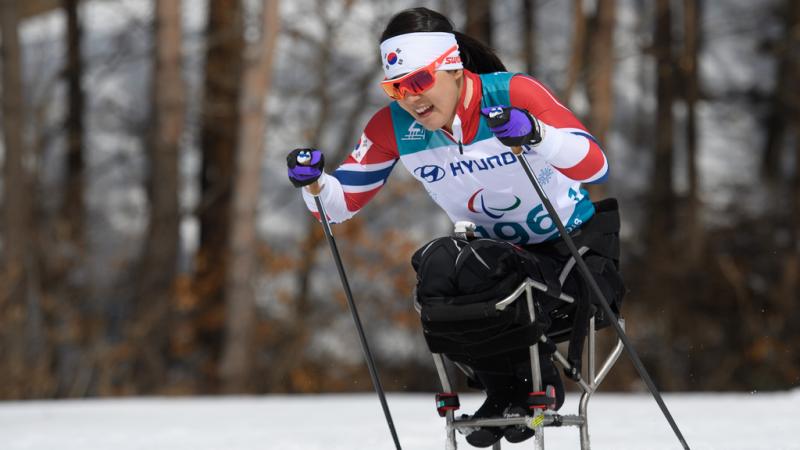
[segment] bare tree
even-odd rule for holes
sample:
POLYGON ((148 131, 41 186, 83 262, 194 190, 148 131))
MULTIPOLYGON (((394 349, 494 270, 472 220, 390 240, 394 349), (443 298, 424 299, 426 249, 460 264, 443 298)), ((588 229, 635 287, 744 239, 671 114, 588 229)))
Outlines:
POLYGON ((523 43, 523 60, 525 61, 526 73, 533 75, 536 67, 536 0, 523 0, 522 5, 523 6, 522 13, 523 43))
MULTIPOLYGON (((792 327, 800 316, 794 300, 800 284, 800 221, 800 92, 796 89, 791 89, 784 93, 786 105, 788 128, 794 135, 794 171, 788 186, 791 210, 788 223, 790 244, 786 250, 783 260, 783 273, 781 287, 777 293, 778 303, 786 315, 786 328, 792 327)), ((787 61, 780 63, 787 66, 781 68, 786 71, 789 79, 797 81, 800 77, 800 11, 800 3, 793 1, 787 1, 783 4, 786 9, 784 37, 785 52, 782 56, 787 61)))
POLYGON ((84 143, 84 109, 85 97, 82 86, 83 66, 81 46, 82 30, 78 10, 79 0, 64 0, 64 8, 67 20, 67 64, 65 72, 67 82, 68 110, 66 122, 66 155, 65 193, 60 212, 61 226, 58 234, 62 245, 68 247, 62 252, 72 256, 72 261, 65 264, 65 272, 69 272, 73 267, 81 265, 82 254, 84 253, 84 217, 85 209, 83 197, 85 182, 85 167, 83 151, 84 143))
POLYGON ((23 398, 26 393, 28 370, 31 361, 36 355, 30 353, 38 348, 35 342, 26 342, 30 332, 28 320, 35 318, 40 308, 35 283, 32 237, 32 201, 31 178, 27 172, 25 159, 28 154, 23 132, 25 128, 21 52, 18 33, 19 15, 17 2, 3 1, 0 5, 0 25, 2 29, 2 106, 4 150, 2 237, 3 243, 2 271, 0 275, 0 318, 3 322, 0 330, 0 364, 6 380, 0 386, 0 398, 23 398))
POLYGON ((572 40, 570 58, 568 65, 565 85, 563 86, 560 97, 565 103, 569 103, 577 83, 584 64, 584 57, 586 52, 587 40, 587 22, 584 11, 583 4, 583 0, 573 0, 573 25, 572 40))
POLYGON ((466 16, 465 33, 473 37, 490 46, 492 45, 492 25, 491 2, 488 0, 466 0, 466 16))
POLYGON ((654 39, 654 50, 656 59, 657 81, 657 105, 654 155, 650 196, 649 248, 656 255, 664 255, 660 250, 666 250, 665 246, 669 239, 672 221, 674 220, 674 196, 672 184, 673 176, 672 162, 673 136, 674 121, 672 111, 674 99, 674 59, 672 53, 671 9, 669 0, 658 0, 656 4, 656 21, 654 39))
POLYGON ((774 51, 776 64, 775 81, 770 101, 770 112, 765 123, 766 135, 761 167, 762 173, 768 182, 775 185, 779 177, 781 157, 787 129, 791 126, 789 122, 790 110, 787 93, 792 92, 796 89, 797 80, 791 77, 791 67, 793 59, 797 57, 796 50, 793 50, 793 45, 797 31, 793 29, 793 9, 797 8, 796 1, 788 0, 780 5, 781 18, 783 19, 783 26, 785 31, 782 36, 774 45, 774 51))
MULTIPOLYGON (((225 304, 224 289, 228 261, 233 175, 238 145, 239 115, 239 85, 241 78, 243 39, 243 21, 241 0, 211 0, 209 4, 206 43, 205 80, 202 113, 201 145, 202 149, 201 198, 198 213, 200 224, 200 246, 196 255, 193 288, 196 304, 189 313, 191 320, 192 335, 187 347, 195 366, 204 365, 216 368, 222 348, 225 304)), ((208 387, 215 390, 218 381, 212 371, 205 370, 208 387)))
POLYGON ((84 70, 83 55, 81 47, 83 34, 78 0, 62 0, 66 18, 66 64, 64 72, 67 87, 66 152, 64 183, 64 194, 54 226, 54 252, 47 249, 40 249, 40 259, 49 260, 45 274, 47 278, 46 287, 49 297, 58 299, 57 312, 53 314, 52 326, 60 330, 77 330, 73 332, 60 333, 61 337, 56 343, 59 370, 68 370, 71 380, 62 382, 62 394, 70 396, 85 396, 88 386, 85 381, 92 366, 91 355, 84 344, 93 340, 92 334, 94 330, 84 326, 85 314, 87 310, 85 277, 80 276, 80 272, 85 270, 86 256, 85 221, 86 208, 84 198, 84 191, 86 184, 86 165, 84 159, 84 134, 85 95, 82 85, 84 70), (76 359, 82 362, 71 368, 70 359, 76 359))
POLYGON ((181 22, 181 0, 157 0, 155 4, 155 27, 154 65, 151 94, 153 108, 151 133, 148 148, 149 171, 147 181, 147 190, 150 208, 150 218, 135 283, 136 290, 133 321, 129 338, 133 341, 139 366, 135 374, 137 386, 147 392, 164 384, 169 342, 171 305, 173 298, 180 239, 179 230, 180 213, 178 195, 180 177, 178 167, 180 143, 185 117, 185 85, 181 72, 182 27, 181 22))
POLYGON ((226 281, 226 317, 224 350, 219 371, 223 382, 223 389, 227 392, 241 392, 250 387, 251 381, 256 314, 252 279, 257 275, 255 268, 257 241, 255 226, 261 183, 261 163, 264 152, 265 117, 264 108, 271 84, 275 45, 279 31, 279 0, 265 0, 262 6, 261 37, 246 48, 243 72, 242 91, 239 107, 241 120, 240 124, 234 188, 229 263, 226 281))
POLYGON ((21 18, 26 18, 40 14, 50 12, 59 8, 63 0, 27 0, 24 2, 18 2, 21 4, 19 13, 21 18))
MULTIPOLYGON (((793 328, 800 316, 796 304, 792 300, 800 287, 800 245, 796 245, 800 240, 800 95, 794 91, 793 98, 793 124, 795 136, 794 151, 794 172, 791 184, 792 196, 792 211, 790 221, 790 237, 789 242, 796 243, 789 250, 784 264, 785 270, 783 285, 783 290, 780 294, 790 318, 784 322, 787 326, 793 328)), ((795 80, 800 76, 800 64, 795 58, 794 65, 795 80)), ((795 27, 800 26, 800 18, 797 13, 797 9, 795 5, 795 27)))
MULTIPOLYGON (((672 53, 673 36, 671 30, 671 11, 670 0, 657 0, 655 12, 655 26, 653 38, 653 51, 657 73, 656 86, 656 112, 652 164, 647 202, 647 219, 643 226, 647 252, 647 271, 638 272, 644 285, 642 294, 652 305, 671 297, 671 287, 676 275, 670 260, 672 244, 675 202, 672 184, 673 176, 673 123, 672 106, 674 102, 674 59, 672 53)), ((678 366, 663 363, 671 354, 671 347, 663 346, 654 350, 655 359, 653 363, 656 377, 670 383, 676 382, 671 376, 678 366)), ((661 311, 660 320, 651 332, 658 340, 667 341, 673 337, 673 309, 665 309, 661 311)))
POLYGON ((699 53, 700 35, 701 0, 683 0, 683 38, 684 42, 680 65, 684 88, 683 93, 686 106, 686 114, 685 133, 687 156, 688 194, 687 202, 686 227, 688 233, 687 246, 689 252, 690 260, 694 263, 698 262, 701 254, 703 240, 703 230, 700 217, 700 206, 697 163, 697 122, 696 105, 699 99, 698 53, 699 53))
MULTIPOLYGON (((587 78, 587 90, 590 106, 589 120, 587 125, 592 135, 596 137, 608 153, 609 149, 605 144, 607 136, 613 117, 613 94, 614 42, 613 38, 615 25, 616 0, 598 0, 596 12, 591 21, 588 43, 589 58, 587 78)), ((599 198, 603 196, 605 190, 603 185, 593 185, 589 187, 593 198, 599 198)))

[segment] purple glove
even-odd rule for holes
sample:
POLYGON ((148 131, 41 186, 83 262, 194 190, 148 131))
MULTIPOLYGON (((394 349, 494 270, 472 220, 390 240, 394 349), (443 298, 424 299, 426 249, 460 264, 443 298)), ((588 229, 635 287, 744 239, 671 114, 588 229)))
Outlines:
POLYGON ((538 144, 542 140, 539 123, 536 119, 532 117, 528 111, 514 107, 506 107, 501 105, 481 109, 481 114, 485 116, 491 131, 501 142, 508 147, 526 145, 533 145, 538 144))
POLYGON ((290 180, 295 187, 300 187, 309 185, 318 180, 322 173, 324 166, 324 156, 322 152, 316 149, 308 148, 299 148, 291 151, 287 157, 288 176, 290 180))

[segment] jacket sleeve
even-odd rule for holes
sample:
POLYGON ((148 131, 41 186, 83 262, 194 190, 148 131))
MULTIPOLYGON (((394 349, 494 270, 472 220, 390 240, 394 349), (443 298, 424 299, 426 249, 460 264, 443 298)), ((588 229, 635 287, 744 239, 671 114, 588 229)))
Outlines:
POLYGON ((597 141, 586 129, 568 108, 558 101, 552 93, 534 78, 524 75, 515 75, 511 80, 509 89, 512 106, 525 109, 540 121, 543 140, 531 150, 542 158, 568 178, 585 183, 599 183, 605 181, 609 171, 607 159, 597 141))
MULTIPOLYGON (((320 197, 330 221, 334 223, 342 222, 350 218, 366 205, 384 185, 399 157, 389 108, 385 107, 379 111, 370 119, 354 149, 340 166, 331 174, 324 173, 320 179, 321 187, 320 197)), ((319 219, 319 214, 313 197, 306 189, 302 189, 304 200, 310 211, 319 219)))

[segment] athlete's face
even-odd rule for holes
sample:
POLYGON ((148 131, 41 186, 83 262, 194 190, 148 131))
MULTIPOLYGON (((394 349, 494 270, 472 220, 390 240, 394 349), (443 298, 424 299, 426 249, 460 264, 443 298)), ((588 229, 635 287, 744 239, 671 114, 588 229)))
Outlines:
POLYGON ((431 131, 439 129, 445 126, 450 127, 453 121, 460 95, 461 85, 463 81, 463 71, 458 69, 453 71, 435 71, 436 81, 431 88, 417 95, 408 95, 404 98, 397 101, 402 108, 412 115, 415 120, 425 128, 431 131))

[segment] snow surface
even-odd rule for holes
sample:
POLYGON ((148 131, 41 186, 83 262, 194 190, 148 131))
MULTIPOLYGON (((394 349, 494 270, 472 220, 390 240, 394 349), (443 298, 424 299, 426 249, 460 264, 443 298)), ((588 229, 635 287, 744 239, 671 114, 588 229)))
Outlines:
MULTIPOLYGON (((233 450, 388 449, 394 448, 376 396, 372 394, 331 395, 192 398, 142 398, 103 400, 0 402, 0 447, 4 450, 110 450, 149 449, 233 450)), ((795 427, 800 423, 800 390, 789 392, 767 393, 739 393, 665 394, 665 401, 693 450, 779 450, 800 449, 795 427)), ((646 394, 598 394, 590 402, 590 430, 593 449, 634 450, 681 449, 652 397, 646 394)), ((444 449, 444 421, 435 413, 432 394, 394 394, 387 396, 402 447, 408 450, 444 449)), ((579 449, 577 428, 546 428, 546 450, 579 449)), ((483 401, 480 395, 462 395, 462 412, 471 412, 483 401)), ((576 412, 577 394, 568 392, 567 402, 561 413, 576 412)), ((503 448, 533 448, 532 441, 515 445, 503 443, 503 448)), ((459 449, 472 448, 459 436, 459 449)))

